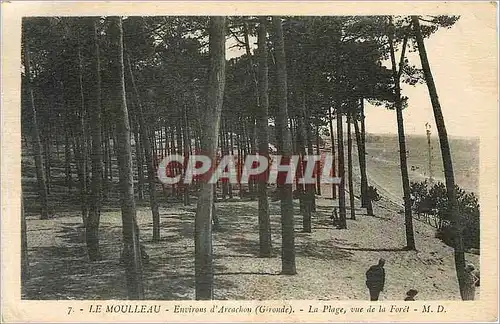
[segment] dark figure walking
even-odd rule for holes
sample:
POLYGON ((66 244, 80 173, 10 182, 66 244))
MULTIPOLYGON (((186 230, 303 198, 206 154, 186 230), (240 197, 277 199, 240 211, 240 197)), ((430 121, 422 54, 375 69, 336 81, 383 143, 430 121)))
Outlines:
POLYGON ((385 272, 384 268, 385 260, 380 258, 378 264, 370 267, 366 273, 366 286, 368 287, 370 294, 370 301, 377 301, 379 297, 381 291, 383 291, 385 282, 385 272))

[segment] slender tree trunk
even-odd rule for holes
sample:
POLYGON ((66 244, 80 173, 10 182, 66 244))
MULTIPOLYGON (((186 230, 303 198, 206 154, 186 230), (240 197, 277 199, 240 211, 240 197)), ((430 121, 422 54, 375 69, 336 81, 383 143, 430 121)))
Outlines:
POLYGON ((97 18, 89 18, 88 23, 94 37, 93 46, 92 50, 93 54, 91 71, 92 79, 96 81, 93 83, 91 108, 92 112, 90 118, 92 137, 92 171, 91 194, 89 213, 86 225, 86 240, 89 258, 92 261, 102 260, 99 248, 99 232, 100 212, 102 201, 102 182, 103 164, 102 160, 101 115, 101 87, 99 43, 97 25, 98 21, 97 18))
MULTIPOLYGON (((358 149, 358 155, 361 178, 361 183, 360 187, 361 193, 361 207, 368 208, 368 199, 367 194, 368 190, 368 186, 366 170, 366 156, 364 150, 363 136, 360 131, 358 122, 357 118, 353 118, 354 120, 355 131, 356 137, 356 141, 358 149)), ((360 113, 361 119, 364 119, 364 99, 360 97, 360 113)))
MULTIPOLYGON (((316 194, 320 196, 321 196, 321 174, 320 161, 316 162, 316 169, 315 167, 316 173, 316 194)), ((315 136, 316 142, 316 154, 319 158, 320 154, 320 131, 319 120, 316 126, 316 138, 315 136)))
MULTIPOLYGON (((177 148, 176 153, 180 155, 183 155, 183 144, 184 140, 182 136, 182 131, 181 127, 182 123, 182 118, 180 118, 175 126, 177 144, 177 148)), ((181 196, 183 191, 182 189, 182 185, 183 184, 179 183, 176 186, 176 194, 175 196, 178 200, 181 196)), ((182 168, 177 165, 177 172, 180 173, 182 172, 182 168)))
POLYGON ((138 199, 143 201, 144 197, 144 173, 143 168, 144 164, 143 155, 143 148, 141 144, 141 139, 139 133, 139 128, 137 120, 134 126, 134 134, 136 153, 137 168, 138 178, 138 199))
MULTIPOLYGON (((148 136, 150 136, 151 137, 150 142, 153 145, 151 146, 153 157, 153 164, 154 168, 157 168, 159 163, 158 160, 158 156, 159 158, 161 151, 159 154, 158 149, 157 138, 156 131, 154 126, 153 124, 151 128, 148 127, 148 136)), ((173 151, 174 154, 175 152, 175 143, 172 147, 173 151)))
MULTIPOLYGON (((256 145, 256 134, 255 129, 256 127, 255 120, 254 116, 250 116, 248 124, 247 133, 247 137, 249 141, 247 153, 250 154, 255 155, 257 150, 256 145)), ((251 200, 255 200, 256 196, 256 185, 254 177, 249 178, 249 195, 251 200)), ((258 92, 255 94, 258 95, 258 92)))
POLYGON ((79 136, 74 134, 73 135, 73 149, 75 156, 77 168, 77 173, 79 184, 80 189, 81 205, 82 221, 85 226, 88 214, 87 204, 85 199, 86 195, 86 186, 84 166, 83 156, 79 136))
POLYGON ((109 185, 108 189, 109 191, 109 187, 113 188, 113 155, 116 155, 116 150, 115 133, 115 129, 114 129, 111 124, 109 130, 108 145, 108 151, 109 171, 109 185), (110 140, 111 138, 111 142, 110 144, 110 140))
MULTIPOLYGON (((251 74, 253 82, 254 97, 256 101, 256 106, 258 110, 260 105, 259 88, 257 78, 257 74, 253 62, 253 57, 250 50, 249 33, 248 28, 248 24, 246 21, 244 24, 244 37, 245 47, 246 53, 249 59, 248 62, 249 73, 251 74)), ((250 147, 249 151, 253 156, 257 151, 258 142, 257 136, 256 117, 253 113, 253 115, 249 116, 249 126, 248 137, 250 141, 250 147)), ((255 191, 257 185, 255 179, 249 179, 249 193, 252 200, 254 200, 256 196, 255 191)))
POLYGON ((350 216, 352 220, 356 219, 355 212, 355 199, 354 195, 353 176, 353 172, 352 149, 352 145, 351 122, 351 114, 349 111, 347 114, 347 125, 348 147, 348 178, 349 176, 348 183, 349 192, 350 206, 350 216))
POLYGON ((418 16, 412 16, 412 21, 417 41, 418 48, 423 70, 432 104, 433 110, 441 148, 448 199, 450 203, 449 213, 452 225, 454 236, 455 264, 460 291, 461 296, 464 301, 467 297, 465 291, 466 280, 465 267, 465 260, 463 240, 462 236, 463 226, 463 222, 459 211, 455 188, 454 173, 446 127, 439 100, 436 87, 431 71, 423 39, 420 28, 419 20, 418 16))
POLYGON ((168 128, 166 124, 163 128, 163 130, 165 133, 165 151, 163 152, 163 156, 167 156, 169 151, 168 148, 169 150, 168 139, 168 128))
POLYGON ((52 116, 52 111, 53 110, 49 109, 46 114, 46 131, 42 130, 42 135, 44 139, 43 141, 45 146, 44 151, 44 155, 45 165, 46 173, 45 171, 46 178, 47 192, 49 196, 52 186, 51 181, 52 181, 51 177, 52 151, 52 121, 53 123, 52 116))
MULTIPOLYGON (((306 107, 306 100, 305 91, 303 91, 302 102, 301 106, 302 108, 302 112, 304 120, 304 125, 306 134, 307 154, 313 156, 314 154, 312 142, 312 138, 311 123, 306 107)), ((315 186, 314 184, 306 184, 305 186, 307 198, 307 202, 309 205, 308 207, 312 213, 316 211, 315 186)))
MULTIPOLYGON (((412 250, 416 249, 413 229, 409 179, 407 163, 407 157, 406 144, 403 119, 401 94, 400 85, 400 78, 396 63, 393 42, 393 36, 392 32, 389 36, 390 54, 392 66, 393 79, 395 88, 395 101, 397 121, 400 157, 400 165, 402 180, 405 215, 405 222, 407 249, 412 250)), ((401 68, 404 61, 405 51, 406 49, 407 39, 405 36, 401 57, 401 68)), ((392 30, 392 22, 392 18, 390 24, 392 30)))
POLYGON ((338 174, 341 180, 339 186, 339 215, 340 223, 338 227, 341 229, 347 229, 346 215, 345 192, 345 180, 344 153, 343 132, 343 128, 341 103, 338 103, 336 109, 337 128, 338 154, 338 174))
MULTIPOLYGON (((221 123, 219 134, 221 151, 222 155, 222 156, 226 156, 229 154, 228 151, 228 147, 225 134, 226 134, 226 122, 224 118, 222 118, 221 123)), ((222 199, 225 200, 228 195, 228 179, 221 179, 222 185, 222 199)))
POLYGON ((159 208, 156 193, 156 181, 155 168, 151 148, 151 143, 148 134, 149 130, 145 120, 143 108, 133 72, 130 58, 127 54, 127 60, 128 70, 136 102, 138 113, 137 118, 139 122, 141 145, 144 151, 144 155, 147 168, 148 177, 149 197, 153 223, 153 242, 160 242, 160 221, 159 208))
POLYGON ((163 159, 165 155, 164 154, 164 150, 163 146, 164 140, 163 133, 163 129, 161 126, 159 130, 160 131, 159 138, 159 147, 158 147, 161 158, 162 159, 163 159))
MULTIPOLYGON (((300 121, 296 121, 293 117, 289 119, 290 121, 290 133, 292 148, 293 155, 302 155, 306 154, 301 151, 305 145, 302 139, 300 130, 303 129, 298 125, 300 121)), ((295 179, 295 188, 299 195, 300 199, 299 201, 300 205, 300 210, 302 214, 304 211, 304 191, 305 193, 304 186, 299 181, 300 175, 302 171, 302 163, 297 164, 297 169, 295 179)))
MULTIPOLYGON (((110 150, 111 152, 109 141, 109 129, 105 124, 104 127, 104 167, 103 188, 103 198, 107 199, 109 191, 110 181, 110 176, 111 154, 110 150)), ((108 115, 106 112, 105 116, 107 117, 108 115)))
MULTIPOLYGON (((229 137, 230 149, 231 157, 233 160, 234 162, 234 141, 233 139, 234 135, 233 128, 231 125, 230 130, 229 137)), ((229 192, 230 196, 230 199, 233 199, 233 184, 230 184, 229 192)), ((266 128, 266 133, 267 131, 267 126, 266 128)), ((266 192, 266 196, 267 198, 267 194, 266 192)))
POLYGON ((111 58, 111 63, 109 69, 111 81, 109 85, 112 102, 116 105, 115 112, 117 143, 117 150, 120 185, 123 231, 124 257, 126 268, 127 286, 129 299, 144 299, 144 290, 142 282, 142 267, 141 252, 137 222, 136 217, 136 210, 133 183, 132 160, 130 134, 130 129, 125 92, 123 48, 123 38, 122 21, 121 17, 109 17, 110 25, 108 31, 110 44, 109 45, 109 51, 111 58))
POLYGON ((22 194, 21 195, 21 277, 22 283, 26 282, 30 277, 30 269, 28 252, 27 235, 27 231, 26 218, 24 210, 24 204, 22 194))
POLYGON ((373 215, 373 209, 368 207, 371 206, 371 202, 368 202, 367 194, 368 190, 366 170, 366 156, 363 148, 362 137, 359 126, 358 122, 354 117, 354 124, 356 141, 358 154, 359 164, 361 176, 361 197, 362 207, 367 208, 367 214, 369 215, 373 215), (365 201, 365 205, 363 205, 363 201, 365 201), (371 214, 370 214, 369 209, 371 210, 371 214))
MULTIPOLYGON (((185 105, 184 104, 183 115, 183 132, 184 142, 183 140, 184 146, 184 158, 186 162, 186 164, 189 159, 190 153, 190 146, 191 140, 189 136, 189 126, 187 110, 187 106, 185 105)), ((190 204, 190 185, 186 184, 183 184, 183 201, 185 206, 191 205, 190 204)), ((182 171, 183 174, 185 174, 185 167, 182 171)))
POLYGON ((64 142, 65 164, 65 183, 69 191, 73 190, 72 189, 71 154, 70 139, 71 137, 69 129, 71 127, 70 123, 69 112, 68 113, 69 107, 65 104, 64 115, 65 118, 64 123, 64 142))
MULTIPOLYGON (((210 16, 209 41, 209 49, 210 61, 208 81, 207 102, 206 111, 202 112, 203 131, 202 142, 202 149, 210 158, 212 162, 215 161, 217 145, 217 137, 219 130, 220 118, 222 110, 225 82, 225 17, 210 16)), ((212 208, 214 199, 214 185, 209 182, 209 176, 202 178, 201 189, 198 200, 195 221, 195 288, 197 300, 211 300, 213 296, 212 233, 212 220, 214 209, 212 208)))
MULTIPOLYGON (((278 111, 276 118, 276 124, 279 154, 286 159, 290 159, 292 152, 292 146, 288 124, 287 85, 287 77, 285 51, 284 47, 283 30, 280 16, 273 16, 272 18, 274 33, 274 39, 276 60, 277 74, 278 111)), ((293 204, 292 185, 283 181, 279 186, 281 198, 281 214, 282 236, 282 274, 289 275, 296 275, 295 248, 294 217, 293 204)))
POLYGON ((87 166, 88 155, 86 127, 85 123, 86 117, 86 113, 84 93, 83 82, 83 58, 81 53, 81 49, 82 48, 78 47, 78 52, 79 72, 78 77, 80 96, 80 107, 79 122, 78 126, 79 130, 79 135, 77 139, 79 143, 80 156, 81 176, 80 180, 81 202, 81 208, 82 212, 83 224, 86 226, 88 215, 88 194, 87 177, 88 173, 87 166))
POLYGON ((41 209, 40 211, 42 220, 49 219, 48 206, 48 195, 46 183, 46 179, 42 156, 42 146, 40 138, 38 121, 37 118, 37 113, 31 81, 29 45, 25 36, 24 41, 24 64, 26 83, 27 90, 30 98, 30 105, 32 116, 32 133, 33 141, 32 139, 38 188, 41 209))
MULTIPOLYGON (((258 67, 259 87, 259 109, 257 114, 257 127, 259 131, 257 134, 257 138, 259 150, 259 154, 264 156, 269 159, 268 113, 269 103, 268 90, 269 92, 268 77, 268 60, 267 37, 267 17, 263 16, 259 17, 258 36, 258 57, 259 63, 258 67)), ((258 204, 259 226, 259 235, 260 257, 272 257, 272 252, 271 229, 269 213, 269 205, 267 191, 267 180, 268 172, 265 177, 259 177, 258 188, 258 204)))
MULTIPOLYGON (((242 144, 242 130, 241 121, 239 118, 239 126, 240 134, 237 134, 237 142, 238 148, 237 146, 238 156, 238 161, 237 166, 238 170, 238 174, 241 180, 241 176, 243 171, 244 155, 242 144)), ((240 199, 243 199, 243 194, 244 190, 243 189, 242 183, 240 180, 239 185, 239 193, 240 199)))
MULTIPOLYGON (((336 161, 335 156, 336 158, 335 145, 335 141, 333 127, 333 123, 332 108, 329 108, 329 118, 330 138, 331 142, 332 160, 332 177, 336 177, 336 161)), ((337 186, 336 184, 332 184, 332 199, 335 200, 337 199, 337 186)))
POLYGON ((55 143, 56 153, 55 151, 56 157, 56 159, 59 160, 60 158, 60 145, 59 136, 56 134, 54 137, 55 143))
POLYGON ((367 215, 372 216, 374 215, 373 210, 373 206, 372 201, 370 196, 369 198, 369 187, 367 175, 366 154, 366 134, 365 123, 364 104, 364 100, 365 99, 361 98, 360 109, 360 125, 362 157, 362 172, 364 175, 364 182, 362 178, 362 183, 364 190, 365 196, 365 206, 367 209, 367 215))
POLYGON ((71 159, 71 151, 70 140, 70 136, 67 132, 65 135, 65 141, 64 145, 65 153, 65 183, 69 191, 71 191, 72 187, 72 180, 71 159))
MULTIPOLYGON (((300 111, 301 115, 298 119, 298 125, 297 138, 299 138, 298 145, 301 158, 301 162, 299 164, 301 167, 301 172, 300 177, 302 177, 306 168, 306 163, 304 160, 306 157, 306 144, 309 151, 307 153, 311 154, 309 149, 313 150, 309 146, 307 130, 306 129, 308 121, 306 117, 305 106, 305 95, 302 90, 302 94, 300 98, 300 111)), ((312 232, 311 225, 312 197, 315 194, 310 190, 313 189, 310 184, 305 184, 301 193, 302 206, 303 222, 303 232, 310 233, 312 232)))
MULTIPOLYGON (((51 183, 51 140, 50 135, 51 134, 46 134, 44 141, 44 145, 45 147, 44 151, 45 159, 45 168, 47 192, 48 195, 50 195, 51 183)), ((50 133, 50 129, 47 131, 50 133)))

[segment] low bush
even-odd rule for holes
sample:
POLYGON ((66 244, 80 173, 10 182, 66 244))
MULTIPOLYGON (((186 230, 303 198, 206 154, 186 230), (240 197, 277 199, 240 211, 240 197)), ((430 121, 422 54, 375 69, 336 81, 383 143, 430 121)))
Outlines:
MULTIPOLYGON (((439 182, 432 184, 427 181, 420 182, 412 182, 410 185, 410 193, 412 201, 412 208, 415 213, 420 214, 422 213, 435 215, 439 220, 436 236, 448 245, 453 246, 454 237, 455 235, 452 227, 446 187, 443 183, 439 182)), ((480 234, 480 215, 478 199, 474 193, 468 193, 456 185, 455 190, 458 202, 459 211, 463 226, 462 235, 465 249, 475 248, 479 250, 480 234)))

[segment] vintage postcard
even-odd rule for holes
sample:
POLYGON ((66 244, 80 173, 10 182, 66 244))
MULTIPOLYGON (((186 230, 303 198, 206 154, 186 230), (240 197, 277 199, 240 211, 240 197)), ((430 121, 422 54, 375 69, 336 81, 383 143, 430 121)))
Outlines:
POLYGON ((1 206, 1 257, 2 321, 6 323, 27 322, 149 322, 456 322, 498 322, 498 2, 308 2, 278 1, 230 2, 13 1, 2 3, 1 206))

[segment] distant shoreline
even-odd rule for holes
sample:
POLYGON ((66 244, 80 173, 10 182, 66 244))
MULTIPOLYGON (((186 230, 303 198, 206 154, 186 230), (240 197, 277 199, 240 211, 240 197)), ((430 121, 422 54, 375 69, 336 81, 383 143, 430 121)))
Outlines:
MULTIPOLYGON (((463 139, 476 140, 480 140, 480 136, 466 136, 452 135, 448 135, 448 138, 455 139, 463 139)), ((398 134, 396 133, 378 133, 366 132, 367 137, 368 136, 374 136, 387 137, 398 136, 398 134)), ((426 137, 426 135, 424 134, 415 134, 411 133, 409 134, 405 134, 405 137, 426 137)), ((431 138, 440 138, 434 132, 432 135, 431 133, 431 138)))

